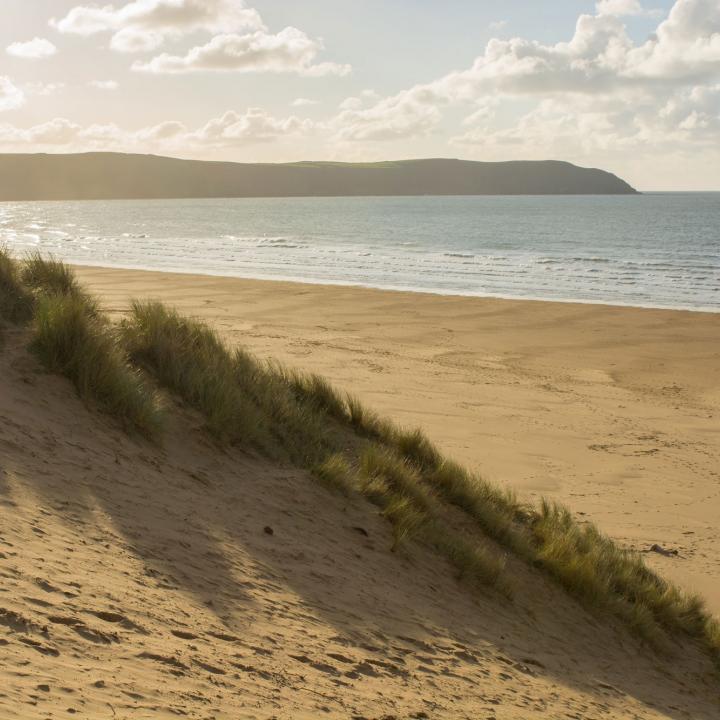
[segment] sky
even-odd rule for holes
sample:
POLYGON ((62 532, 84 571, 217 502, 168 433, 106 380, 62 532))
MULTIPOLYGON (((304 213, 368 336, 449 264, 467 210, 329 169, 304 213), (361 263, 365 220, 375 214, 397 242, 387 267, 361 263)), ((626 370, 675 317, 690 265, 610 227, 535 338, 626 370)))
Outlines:
POLYGON ((422 157, 455 157, 478 160, 557 159, 612 171, 641 190, 720 190, 720 0, 490 0, 119 0, 94 3, 75 0, 0 0, 0 152, 78 152, 103 150, 150 153, 190 158, 250 162, 314 160, 368 161, 422 157))

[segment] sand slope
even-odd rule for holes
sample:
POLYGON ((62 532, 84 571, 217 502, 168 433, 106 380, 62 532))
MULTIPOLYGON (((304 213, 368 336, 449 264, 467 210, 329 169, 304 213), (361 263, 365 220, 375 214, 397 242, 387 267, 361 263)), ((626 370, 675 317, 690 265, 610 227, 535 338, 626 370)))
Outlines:
POLYGON ((322 373, 400 423, 422 426, 447 454, 475 468, 494 481, 517 488, 524 497, 558 499, 626 545, 647 551, 654 543, 678 552, 678 556, 647 555, 649 563, 663 574, 703 594, 716 614, 720 614, 720 359, 720 314, 684 312, 559 303, 495 300, 158 273, 78 268, 80 277, 116 314, 123 311, 130 296, 156 296, 215 324, 229 340, 302 368, 322 373))
POLYGON ((691 647, 675 648, 672 657, 662 659, 612 624, 590 616, 537 574, 515 564, 509 567, 518 588, 514 604, 492 594, 474 597, 456 582, 445 564, 417 548, 392 554, 389 525, 365 502, 331 495, 302 474, 237 452, 220 451, 207 441, 195 416, 178 410, 162 449, 126 437, 106 418, 86 410, 65 380, 42 374, 24 348, 27 337, 14 330, 0 356, 0 716, 4 718, 319 718, 715 718, 720 707, 717 679, 705 657, 691 647))

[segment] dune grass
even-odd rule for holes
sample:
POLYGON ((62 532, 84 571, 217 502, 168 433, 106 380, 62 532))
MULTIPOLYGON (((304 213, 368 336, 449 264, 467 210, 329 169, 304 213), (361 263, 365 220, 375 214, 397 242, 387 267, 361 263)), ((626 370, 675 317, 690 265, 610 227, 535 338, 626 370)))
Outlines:
POLYGON ((416 468, 404 457, 389 449, 370 444, 363 452, 360 458, 358 475, 362 492, 370 501, 379 506, 392 525, 396 544, 415 537, 423 540, 444 556, 457 571, 460 578, 474 586, 494 586, 509 597, 512 591, 511 584, 503 577, 504 559, 476 542, 472 542, 462 533, 453 529, 450 523, 443 517, 446 513, 440 501, 427 486, 423 484, 416 468))
POLYGON ((118 341, 116 331, 100 312, 98 302, 81 287, 71 268, 60 261, 33 253, 22 262, 17 275, 26 294, 32 299, 34 307, 34 329, 31 347, 48 370, 65 376, 71 380, 82 399, 118 419, 127 429, 149 438, 157 438, 163 425, 163 411, 157 393, 139 371, 131 366, 118 341))
POLYGON ((326 416, 318 401, 303 398, 302 391, 294 385, 289 374, 283 368, 262 362, 240 349, 232 354, 206 325, 181 316, 157 302, 133 302, 129 319, 122 323, 121 331, 125 346, 134 362, 146 369, 163 385, 205 416, 208 430, 218 441, 242 445, 274 458, 287 459, 304 468, 311 468, 319 465, 333 450, 326 416))
POLYGON ((103 411, 119 419, 125 427, 152 439, 161 431, 163 413, 156 394, 138 371, 131 367, 118 345, 113 329, 99 317, 89 313, 85 298, 75 295, 41 295, 37 301, 32 348, 48 370, 63 375, 71 380, 82 399, 96 405, 103 411))
POLYGON ((336 420, 345 421, 347 417, 346 404, 343 398, 327 380, 320 375, 304 373, 275 363, 271 367, 278 382, 287 386, 294 394, 297 400, 309 404, 316 409, 325 413, 336 420))
POLYGON ((86 294, 82 289, 71 268, 61 261, 57 260, 51 256, 44 258, 40 252, 31 252, 25 259, 22 266, 22 279, 25 285, 35 291, 41 291, 46 294, 69 295, 79 296, 86 294))
POLYGON ((21 273, 19 265, 10 255, 6 247, 0 245, 0 318, 13 323, 18 324, 27 322, 32 318, 34 301, 33 297, 21 280, 21 273))
POLYGON ((492 586, 510 594, 502 553, 480 538, 490 538, 515 556, 544 571, 587 608, 611 613, 645 639, 661 647, 668 634, 694 638, 720 660, 720 628, 698 597, 685 593, 650 570, 638 554, 619 547, 590 524, 578 524, 567 509, 544 501, 538 509, 521 504, 511 492, 500 489, 443 456, 421 431, 404 429, 370 411, 354 396, 341 393, 323 378, 263 362, 243 350, 230 351, 208 325, 185 317, 157 302, 132 302, 130 314, 117 331, 100 314, 97 303, 77 282, 71 270, 59 262, 31 255, 21 267, 0 249, 0 316, 22 322, 35 310, 34 349, 48 368, 71 378, 81 396, 145 435, 157 436, 163 422, 156 392, 146 381, 137 366, 204 416, 208 431, 218 442, 238 445, 293 464, 311 472, 325 487, 345 493, 359 492, 377 506, 392 526, 396 547, 413 539, 437 550, 471 585, 492 586))
POLYGON ((321 461, 317 463, 310 468, 312 473, 326 488, 340 492, 345 495, 349 495, 355 485, 355 476, 354 471, 347 458, 340 452, 329 455, 321 461))
POLYGON ((560 582, 562 586, 586 605, 605 607, 622 619, 644 638, 656 644, 662 644, 661 630, 684 634, 702 641, 716 656, 720 658, 720 629, 699 596, 684 592, 674 585, 664 580, 647 567, 639 554, 619 547, 592 524, 577 525, 568 509, 544 500, 539 510, 532 518, 531 525, 536 545, 537 562, 560 582))
POLYGON ((294 462, 312 471, 323 484, 344 491, 355 486, 380 509, 393 526, 396 545, 414 537, 425 540, 453 562, 460 574, 486 584, 498 585, 503 563, 497 555, 478 548, 450 531, 437 508, 440 499, 466 513, 484 533, 521 557, 547 570, 564 588, 588 606, 612 611, 646 639, 656 641, 662 628, 700 637, 708 633, 707 615, 698 600, 684 596, 648 570, 641 559, 575 523, 570 515, 523 507, 511 493, 500 490, 445 458, 420 431, 406 431, 380 418, 351 396, 344 396, 321 378, 262 363, 241 350, 233 356, 214 333, 201 323, 184 318, 158 303, 134 303, 123 333, 131 356, 208 418, 208 428, 218 439, 248 444, 276 458, 284 452, 294 462), (343 442, 328 431, 332 421, 345 426, 363 440, 350 452, 357 457, 356 468, 344 452, 343 442))
POLYGON ((132 322, 123 322, 121 331, 125 347, 133 361, 154 375, 161 384, 174 392, 205 416, 208 432, 221 442, 236 443, 242 441, 252 446, 261 444, 267 430, 252 401, 240 391, 235 376, 235 364, 231 353, 225 348, 212 330, 201 324, 186 320, 157 303, 133 303, 131 310, 132 322))
POLYGON ((131 357, 208 418, 208 426, 217 437, 246 443, 276 458, 281 454, 310 471, 327 486, 345 491, 353 487, 379 507, 393 527, 396 545, 415 537, 435 548, 456 566, 460 574, 480 584, 508 587, 499 553, 477 546, 465 535, 454 532, 446 512, 448 506, 463 513, 480 532, 531 564, 544 570, 587 608, 611 612, 647 640, 659 646, 666 633, 688 635, 720 653, 717 627, 699 598, 685 594, 650 571, 639 555, 620 548, 589 525, 579 525, 567 510, 546 504, 537 509, 520 504, 512 493, 496 487, 444 457, 421 431, 400 428, 369 410, 352 395, 344 395, 321 377, 263 363, 241 350, 232 355, 208 326, 180 316, 159 303, 134 303, 123 331, 131 357))
POLYGON ((415 469, 398 454, 354 434, 346 399, 321 377, 289 370, 276 363, 264 363, 240 349, 231 354, 213 331, 203 324, 181 316, 157 302, 132 302, 130 317, 122 325, 122 335, 130 357, 186 402, 205 416, 209 431, 217 440, 249 447, 271 457, 285 459, 310 472, 326 487, 345 493, 357 490, 381 508, 383 514, 392 524, 396 548, 413 537, 427 540, 453 563, 462 577, 498 586, 503 562, 489 552, 462 542, 443 521, 432 489, 423 485, 415 469))
MULTIPOLYGON (((369 470, 367 453, 360 459, 360 488, 370 500, 382 507, 400 539, 421 534, 447 557, 455 555, 468 567, 473 567, 475 550, 464 548, 459 541, 454 548, 447 546, 451 536, 443 526, 430 532, 426 510, 421 499, 424 488, 470 517, 481 531, 520 558, 545 571, 567 591, 589 609, 610 612, 630 627, 635 633, 656 646, 665 646, 667 633, 686 635, 701 642, 716 658, 720 659, 720 626, 707 610, 701 598, 681 590, 651 571, 638 553, 621 548, 588 523, 578 524, 564 507, 543 503, 538 509, 520 503, 512 492, 496 487, 443 456, 421 431, 400 428, 369 410, 353 395, 344 396, 327 383, 295 372, 288 376, 304 398, 372 443, 372 448, 385 448, 403 463, 390 472, 386 455, 384 474, 369 470)), ((474 574, 492 584, 497 584, 501 575, 497 558, 481 558, 474 574)))

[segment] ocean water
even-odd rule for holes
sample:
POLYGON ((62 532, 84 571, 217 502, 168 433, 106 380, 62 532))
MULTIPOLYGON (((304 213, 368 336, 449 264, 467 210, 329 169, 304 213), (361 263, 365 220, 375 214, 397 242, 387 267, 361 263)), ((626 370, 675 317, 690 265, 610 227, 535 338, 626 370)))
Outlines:
POLYGON ((462 295, 542 299, 624 305, 720 311, 720 193, 653 193, 631 196, 528 196, 234 199, 0 203, 0 241, 19 254, 36 250, 79 264, 350 285, 462 295))

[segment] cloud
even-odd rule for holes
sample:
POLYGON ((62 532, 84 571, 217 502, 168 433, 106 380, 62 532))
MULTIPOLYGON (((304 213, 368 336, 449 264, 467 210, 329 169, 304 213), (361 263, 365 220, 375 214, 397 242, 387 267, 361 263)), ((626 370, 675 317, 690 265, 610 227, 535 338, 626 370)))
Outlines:
POLYGON ((506 29, 508 22, 505 20, 497 20, 499 21, 494 21, 489 24, 488 28, 490 32, 500 32, 506 29))
POLYGON ((292 116, 279 119, 272 116, 261 108, 251 108, 241 115, 230 110, 221 117, 210 121, 190 135, 192 140, 205 144, 219 145, 223 146, 249 142, 264 142, 292 135, 299 135, 311 133, 315 129, 316 125, 313 121, 292 116))
POLYGON ((416 87, 392 97, 382 99, 367 107, 363 106, 363 98, 350 98, 342 103, 340 112, 332 121, 336 139, 340 141, 382 141, 425 136, 433 132, 439 124, 442 116, 439 106, 444 100, 430 87, 416 87))
POLYGON ((301 97, 292 100, 291 106, 296 107, 300 107, 311 106, 319 104, 319 101, 317 100, 301 97))
POLYGON ((20 129, 7 124, 0 126, 0 144, 8 144, 12 146, 24 145, 41 146, 50 146, 63 145, 72 141, 80 130, 80 126, 63 118, 57 118, 27 129, 20 129))
POLYGON ((178 38, 199 31, 214 33, 232 33, 248 29, 265 29, 259 14, 255 9, 247 8, 241 0, 135 0, 118 7, 108 5, 101 7, 94 5, 73 7, 63 18, 51 20, 51 25, 62 33, 86 36, 107 32, 113 32, 110 44, 111 48, 120 52, 142 52, 158 48, 168 39, 178 38))
POLYGON ((338 105, 341 110, 357 110, 363 107, 367 103, 378 102, 382 97, 375 91, 371 89, 366 89, 361 92, 359 96, 352 96, 345 99, 338 105))
POLYGON ((54 83, 32 82, 23 85, 23 89, 28 95, 43 96, 49 96, 57 93, 66 87, 64 83, 54 83))
POLYGON ((0 147, 11 148, 26 147, 37 151, 61 149, 65 151, 113 150, 131 152, 160 152, 185 154, 189 152, 245 146, 313 134, 323 126, 313 121, 292 115, 284 118, 278 118, 260 108, 251 108, 242 113, 230 111, 208 121, 195 129, 190 129, 182 122, 170 120, 134 131, 126 130, 115 124, 81 126, 65 118, 56 118, 48 122, 26 128, 19 128, 8 124, 0 125, 0 147))
POLYGON ((25 95, 23 91, 13 84, 13 82, 6 76, 0 76, 0 112, 18 108, 24 104, 25 100, 25 95))
POLYGON ((560 157, 565 158, 596 157, 604 162, 625 162, 622 156, 644 158, 650 149, 663 153, 682 151, 685 155, 718 156, 717 139, 720 135, 720 85, 708 88, 685 89, 674 92, 666 103, 659 108, 655 103, 627 104, 618 99, 597 103, 579 97, 570 101, 566 98, 548 99, 519 117, 516 122, 495 126, 492 117, 476 118, 467 132, 454 138, 453 143, 467 148, 478 148, 487 158, 500 158, 507 154, 509 148, 523 157, 532 158, 560 157))
POLYGON ((673 85, 720 72, 720 4, 715 0, 677 0, 667 19, 660 23, 654 35, 640 45, 634 45, 617 13, 631 11, 636 4, 622 0, 610 0, 600 4, 604 10, 615 9, 596 15, 581 15, 578 19, 573 37, 568 41, 549 45, 521 38, 505 40, 492 39, 469 71, 455 75, 456 86, 465 83, 474 91, 490 88, 516 94, 573 93, 599 93, 638 87, 644 80, 673 85))
POLYGON ((655 33, 646 43, 632 50, 629 54, 625 76, 630 79, 643 78, 675 83, 706 80, 720 73, 720 4, 715 0, 677 0, 666 20, 659 25, 655 33))
POLYGON ((295 73, 308 76, 333 75, 344 75, 351 71, 349 66, 326 62, 315 63, 315 58, 323 47, 321 42, 310 38, 298 28, 288 27, 274 35, 261 30, 246 35, 230 34, 217 35, 204 45, 194 47, 182 56, 162 54, 146 62, 135 62, 133 70, 162 74, 175 74, 202 71, 295 73))
POLYGON ((155 50, 162 46, 166 39, 166 35, 157 31, 141 30, 131 27, 120 29, 113 35, 110 42, 110 48, 115 51, 125 53, 137 53, 150 52, 155 50))
POLYGON ((44 38, 36 37, 31 40, 24 42, 14 42, 6 48, 6 53, 12 56, 25 59, 42 59, 50 57, 56 54, 57 50, 56 46, 51 42, 44 38))
POLYGON ((175 74, 202 71, 295 73, 306 76, 345 75, 350 71, 350 66, 329 62, 316 62, 316 57, 323 49, 322 40, 309 38, 303 31, 290 26, 276 33, 270 33, 256 10, 245 6, 243 0, 135 0, 119 7, 88 5, 74 6, 64 17, 49 21, 59 32, 87 36, 111 32, 110 49, 124 53, 144 53, 156 51, 169 40, 175 40, 201 31, 213 35, 208 41, 179 54, 162 53, 146 61, 137 61, 132 66, 134 70, 160 74, 175 74))
POLYGON ((135 133, 135 138, 141 142, 158 142, 162 143, 167 141, 185 137, 188 133, 187 127, 182 123, 178 121, 165 121, 156 125, 141 130, 135 133))
POLYGON ((117 90, 119 86, 118 82, 113 80, 93 80, 86 83, 91 87, 101 90, 112 91, 117 90))
POLYGON ((645 12, 639 0, 599 0, 596 3, 596 9, 597 15, 625 16, 640 15, 644 14, 645 12))
MULTIPOLYGON (((469 69, 450 73, 434 81, 407 89, 366 106, 357 98, 348 98, 341 106, 342 112, 336 120, 338 137, 347 140, 393 140, 427 136, 441 125, 443 108, 450 105, 475 104, 490 96, 507 107, 519 101, 538 104, 538 112, 528 116, 537 125, 547 123, 546 140, 557 131, 558 108, 562 105, 569 116, 587 99, 598 108, 603 98, 624 110, 633 104, 650 118, 671 98, 689 87, 700 87, 720 81, 720 4, 715 0, 677 0, 666 19, 659 24, 654 34, 642 44, 633 43, 618 13, 641 10, 638 4, 621 0, 608 0, 598 4, 599 14, 579 16, 572 38, 567 41, 549 44, 519 37, 490 40, 469 69), (553 107, 552 120, 547 110, 553 107)), ((617 113, 606 104, 602 123, 590 112, 582 117, 598 131, 628 114, 617 113)), ((465 124, 488 119, 487 109, 466 119, 465 124)), ((510 132, 497 136, 510 144, 514 136, 510 132)), ((472 133, 464 133, 462 142, 474 142, 472 133)), ((577 133, 586 131, 576 126, 577 133)))

